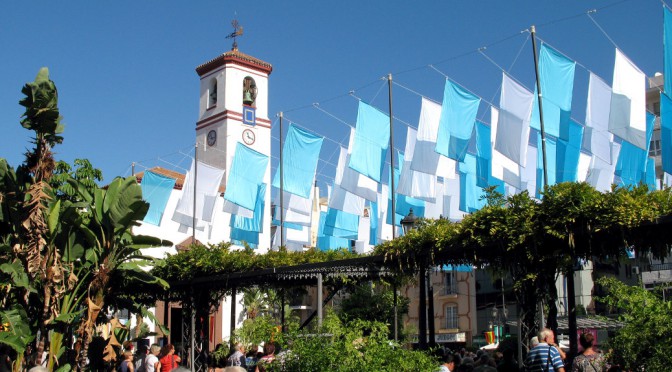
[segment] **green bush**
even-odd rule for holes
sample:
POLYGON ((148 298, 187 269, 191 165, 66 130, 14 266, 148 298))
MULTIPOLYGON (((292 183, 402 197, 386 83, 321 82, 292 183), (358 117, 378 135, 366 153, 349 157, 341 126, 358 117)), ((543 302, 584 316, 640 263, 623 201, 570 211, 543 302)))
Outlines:
POLYGON ((439 363, 431 356, 422 352, 405 349, 388 339, 389 329, 387 325, 379 322, 356 319, 346 324, 341 322, 336 316, 329 314, 325 319, 323 327, 315 333, 309 333, 304 331, 292 330, 284 337, 286 351, 279 355, 271 370, 278 371, 383 371, 432 371, 438 369, 439 363))

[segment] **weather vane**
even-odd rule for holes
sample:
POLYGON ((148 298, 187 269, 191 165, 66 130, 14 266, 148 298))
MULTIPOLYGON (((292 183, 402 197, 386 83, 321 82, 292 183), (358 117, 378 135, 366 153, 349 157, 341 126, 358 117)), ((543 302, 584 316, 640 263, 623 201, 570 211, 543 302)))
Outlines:
POLYGON ((231 23, 234 29, 234 31, 226 37, 228 39, 233 38, 233 45, 232 50, 237 50, 238 48, 236 37, 244 35, 243 34, 243 27, 239 25, 238 21, 235 18, 231 23))

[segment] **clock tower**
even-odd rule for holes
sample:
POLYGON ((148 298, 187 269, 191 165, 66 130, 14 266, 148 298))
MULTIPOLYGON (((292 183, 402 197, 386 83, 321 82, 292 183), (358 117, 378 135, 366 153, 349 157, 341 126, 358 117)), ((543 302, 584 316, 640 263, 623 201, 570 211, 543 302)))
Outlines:
MULTIPOLYGON (((254 150, 270 157, 271 153, 271 122, 268 117, 268 78, 272 70, 271 64, 241 52, 235 43, 233 49, 197 67, 196 71, 200 78, 199 116, 196 125, 197 156, 200 161, 226 171, 221 185, 226 186, 232 161, 237 144, 241 143, 254 150)), ((270 161, 263 180, 267 185, 264 219, 265 224, 270 224, 270 161)), ((265 251, 270 244, 270 226, 265 226, 259 238, 261 251, 265 251)))

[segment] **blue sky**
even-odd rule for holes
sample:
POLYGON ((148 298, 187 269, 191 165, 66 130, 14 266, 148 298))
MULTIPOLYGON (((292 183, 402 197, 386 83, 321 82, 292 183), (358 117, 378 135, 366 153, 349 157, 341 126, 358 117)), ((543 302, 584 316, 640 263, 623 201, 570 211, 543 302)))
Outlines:
MULTIPOLYGON (((318 170, 321 187, 334 178, 331 164, 337 162, 336 142, 347 143, 348 124, 355 124, 357 101, 349 93, 387 111, 387 85, 381 78, 392 72, 394 81, 395 146, 403 149, 407 124, 417 127, 421 95, 441 102, 445 75, 490 102, 498 103, 502 68, 532 90, 534 79, 531 43, 525 30, 536 24, 538 37, 578 62, 572 116, 583 122, 589 69, 611 83, 615 44, 649 76, 663 69, 662 6, 660 0, 564 1, 539 0, 367 1, 234 1, 120 0, 112 2, 75 0, 63 2, 35 0, 0 2, 0 126, 0 154, 14 166, 20 164, 31 134, 19 126, 21 86, 34 78, 40 67, 47 66, 60 91, 60 106, 66 127, 64 143, 55 149, 58 159, 87 158, 104 173, 106 183, 116 175, 130 176, 130 163, 138 162, 137 170, 157 165, 169 167, 171 163, 188 168, 185 155, 193 146, 198 109, 199 80, 194 67, 230 49, 231 20, 236 17, 246 32, 238 43, 241 51, 271 63, 274 69, 270 78, 269 113, 285 112, 285 118, 328 138, 324 145, 318 170), (590 9, 599 9, 591 14, 604 32, 585 14, 590 9), (323 111, 312 107, 318 101, 323 111)), ((277 157, 278 127, 273 116, 273 155, 277 157)), ((489 106, 482 102, 479 118, 489 123, 489 106)))

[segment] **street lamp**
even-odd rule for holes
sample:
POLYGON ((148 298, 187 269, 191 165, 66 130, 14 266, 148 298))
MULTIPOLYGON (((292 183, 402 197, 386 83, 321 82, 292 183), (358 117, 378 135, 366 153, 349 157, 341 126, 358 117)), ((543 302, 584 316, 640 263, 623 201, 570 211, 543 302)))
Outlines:
POLYGON ((415 228, 415 225, 418 219, 416 219, 418 218, 414 215, 412 207, 411 209, 410 207, 409 214, 403 218, 400 222, 404 235, 408 234, 409 232, 415 228))
POLYGON ((504 305, 500 312, 495 305, 492 310, 492 315, 491 328, 493 329, 496 343, 501 341, 504 337, 504 328, 508 315, 508 310, 504 305))

